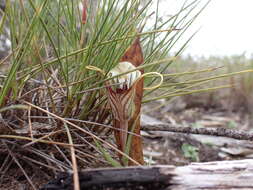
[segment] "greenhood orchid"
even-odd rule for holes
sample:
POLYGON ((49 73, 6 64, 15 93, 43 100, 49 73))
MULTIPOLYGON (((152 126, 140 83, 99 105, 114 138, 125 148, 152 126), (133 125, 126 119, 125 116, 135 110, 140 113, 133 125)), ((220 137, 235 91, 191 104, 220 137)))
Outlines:
MULTIPOLYGON (((143 157, 142 146, 142 142, 140 134, 140 112, 141 104, 143 93, 143 76, 142 78, 143 70, 138 70, 135 68, 143 63, 143 57, 139 39, 136 39, 135 41, 126 52, 119 63, 109 72, 109 75, 114 78, 107 82, 107 88, 108 102, 109 102, 113 117, 113 127, 115 128, 114 132, 117 145, 119 149, 141 164, 144 164, 143 157), (112 84, 117 84, 113 89, 112 84), (134 133, 133 135, 128 132, 134 133)), ((120 156, 123 165, 133 165, 133 163, 126 161, 120 156)))

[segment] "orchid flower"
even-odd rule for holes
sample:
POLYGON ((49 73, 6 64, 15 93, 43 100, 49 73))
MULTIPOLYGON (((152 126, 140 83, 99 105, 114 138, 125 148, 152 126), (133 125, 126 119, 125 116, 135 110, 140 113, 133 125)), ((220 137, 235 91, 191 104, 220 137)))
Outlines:
MULTIPOLYGON (((143 63, 143 58, 139 40, 138 38, 133 44, 126 52, 119 63, 109 72, 109 76, 113 79, 107 82, 107 88, 108 102, 109 102, 113 117, 113 127, 115 128, 114 133, 117 145, 119 149, 141 164, 144 164, 143 157, 142 147, 142 143, 140 135, 140 113, 141 103, 143 92, 143 79, 142 75, 143 71, 136 69, 139 65, 143 63), (128 131, 134 133, 134 135, 129 135, 128 131)), ((133 163, 123 163, 125 165, 133 165, 133 163)), ((123 158, 121 156, 122 160, 121 161, 123 162, 123 158)))
MULTIPOLYGON (((133 117, 134 111, 134 105, 135 85, 137 81, 137 79, 141 76, 141 72, 137 70, 132 72, 131 72, 112 79, 112 83, 118 83, 118 85, 114 91, 109 85, 108 90, 109 102, 111 106, 112 113, 115 121, 115 125, 113 126, 119 127, 121 131, 118 133, 120 134, 118 138, 120 143, 119 148, 123 151, 125 152, 125 148, 127 141, 127 135, 129 128, 128 124, 129 120, 133 117), (117 122, 119 125, 116 124, 117 122)), ((110 71, 110 76, 114 77, 121 74, 135 69, 135 65, 134 67, 130 62, 120 62, 117 66, 110 71)))

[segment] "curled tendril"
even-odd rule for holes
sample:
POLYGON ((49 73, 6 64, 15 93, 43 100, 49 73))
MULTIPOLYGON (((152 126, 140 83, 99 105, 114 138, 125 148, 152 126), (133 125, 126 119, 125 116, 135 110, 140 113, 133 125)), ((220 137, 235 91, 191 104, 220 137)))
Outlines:
POLYGON ((95 66, 93 66, 89 65, 89 66, 84 67, 89 70, 96 71, 103 75, 104 76, 105 76, 105 72, 101 69, 95 66))
MULTIPOLYGON (((156 85, 155 86, 147 87, 143 88, 143 90, 153 90, 160 87, 162 84, 164 80, 164 78, 162 74, 157 72, 147 72, 149 73, 145 73, 140 76, 135 82, 137 82, 143 78, 150 75, 153 76, 155 75, 159 77, 160 78, 160 82, 156 85)), ((104 76, 105 76, 105 72, 101 69, 95 66, 88 65, 90 66, 86 66, 86 69, 99 72, 101 74, 104 76)))
POLYGON ((143 88, 143 90, 153 90, 160 87, 161 86, 163 82, 163 78, 164 78, 162 74, 157 72, 147 72, 149 73, 145 73, 140 76, 141 77, 137 79, 139 80, 145 77, 146 76, 151 75, 152 76, 156 75, 160 78, 160 82, 156 85, 155 86, 147 87, 143 88))

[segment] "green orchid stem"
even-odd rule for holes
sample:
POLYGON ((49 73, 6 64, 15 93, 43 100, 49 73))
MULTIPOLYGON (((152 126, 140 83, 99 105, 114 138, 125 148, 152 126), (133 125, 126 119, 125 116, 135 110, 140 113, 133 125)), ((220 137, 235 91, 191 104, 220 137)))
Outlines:
MULTIPOLYGON (((132 133, 134 133, 134 132, 138 119, 136 119, 134 122, 133 126, 131 128, 131 132, 130 130, 131 134, 130 132, 127 136, 127 140, 124 152, 126 155, 130 156, 130 151, 132 143, 132 139, 133 135, 132 133)), ((129 160, 127 157, 123 156, 122 158, 122 162, 124 166, 128 166, 129 160)), ((138 118, 139 118, 140 114, 139 114, 137 118, 138 118)))

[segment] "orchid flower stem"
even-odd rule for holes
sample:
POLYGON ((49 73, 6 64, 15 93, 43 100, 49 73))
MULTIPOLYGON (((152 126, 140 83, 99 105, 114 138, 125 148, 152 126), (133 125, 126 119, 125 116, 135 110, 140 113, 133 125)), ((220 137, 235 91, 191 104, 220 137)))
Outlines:
MULTIPOLYGON (((130 152, 132 141, 133 134, 136 126, 137 124, 138 119, 136 119, 133 124, 134 125, 129 127, 131 127, 131 134, 128 134, 127 140, 126 144, 125 149, 123 152, 127 155, 130 156, 130 152)), ((122 161, 125 167, 126 165, 127 167, 129 160, 127 157, 123 156, 122 161)), ((137 118, 139 118, 140 114, 139 114, 137 118)))

